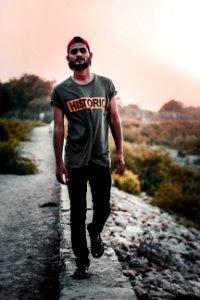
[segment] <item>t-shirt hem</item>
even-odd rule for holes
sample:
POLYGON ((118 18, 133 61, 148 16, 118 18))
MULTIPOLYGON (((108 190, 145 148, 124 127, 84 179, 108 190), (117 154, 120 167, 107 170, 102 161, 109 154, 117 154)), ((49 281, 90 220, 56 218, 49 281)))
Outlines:
MULTIPOLYGON (((75 164, 76 165, 72 164, 65 163, 67 164, 65 164, 67 168, 78 168, 87 167, 89 165, 89 161, 87 164, 83 164, 79 165, 75 164)), ((103 167, 111 168, 111 164, 109 163, 100 163, 93 160, 91 160, 91 162, 103 167)))

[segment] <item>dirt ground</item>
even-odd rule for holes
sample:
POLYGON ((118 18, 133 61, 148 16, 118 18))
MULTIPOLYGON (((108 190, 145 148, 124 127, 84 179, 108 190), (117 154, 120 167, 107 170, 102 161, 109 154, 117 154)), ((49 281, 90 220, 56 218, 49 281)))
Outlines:
POLYGON ((39 168, 39 174, 25 176, 9 175, 0 175, 0 270, 0 300, 54 300, 58 299, 59 269, 59 213, 58 200, 59 186, 56 184, 54 172, 54 159, 52 145, 52 137, 47 126, 33 129, 30 141, 24 143, 23 147, 25 152, 35 158, 39 168))

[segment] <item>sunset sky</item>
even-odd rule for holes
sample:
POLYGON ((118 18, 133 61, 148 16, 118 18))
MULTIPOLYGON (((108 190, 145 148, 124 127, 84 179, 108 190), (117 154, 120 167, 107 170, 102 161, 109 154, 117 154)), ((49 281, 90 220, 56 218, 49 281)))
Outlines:
POLYGON ((158 110, 165 103, 172 99, 183 102, 185 106, 200 106, 200 40, 199 36, 200 22, 199 14, 200 10, 200 0, 81 0, 0 0, 0 34, 1 38, 0 57, 0 81, 4 82, 14 77, 19 77, 25 73, 38 75, 48 80, 54 79, 57 83, 72 75, 65 60, 67 43, 73 36, 80 35, 88 41, 94 56, 91 71, 98 74, 104 75, 112 79, 124 104, 134 103, 145 109, 158 110))

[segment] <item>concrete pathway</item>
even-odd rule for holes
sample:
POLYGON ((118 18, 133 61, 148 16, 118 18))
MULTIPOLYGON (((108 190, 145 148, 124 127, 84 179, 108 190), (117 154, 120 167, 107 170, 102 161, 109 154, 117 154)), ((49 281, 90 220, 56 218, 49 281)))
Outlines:
POLYGON ((52 146, 52 136, 50 135, 48 127, 38 127, 33 129, 29 141, 22 143, 23 152, 26 156, 35 158, 39 168, 39 173, 31 175, 0 175, 0 300, 58 300, 59 270, 59 205, 51 206, 47 206, 48 202, 57 204, 58 196, 58 185, 56 182, 54 172, 54 156, 52 146))

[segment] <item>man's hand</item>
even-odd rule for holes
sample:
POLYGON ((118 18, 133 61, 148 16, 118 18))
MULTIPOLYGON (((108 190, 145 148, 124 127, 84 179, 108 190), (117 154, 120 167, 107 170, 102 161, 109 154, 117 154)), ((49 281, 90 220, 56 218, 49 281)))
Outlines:
POLYGON ((63 161, 61 162, 60 163, 56 165, 56 177, 58 182, 62 184, 67 184, 68 182, 68 173, 67 169, 64 164, 63 161))
POLYGON ((124 159, 122 154, 116 154, 114 161, 115 171, 116 174, 120 174, 124 172, 125 168, 125 164, 124 159))

